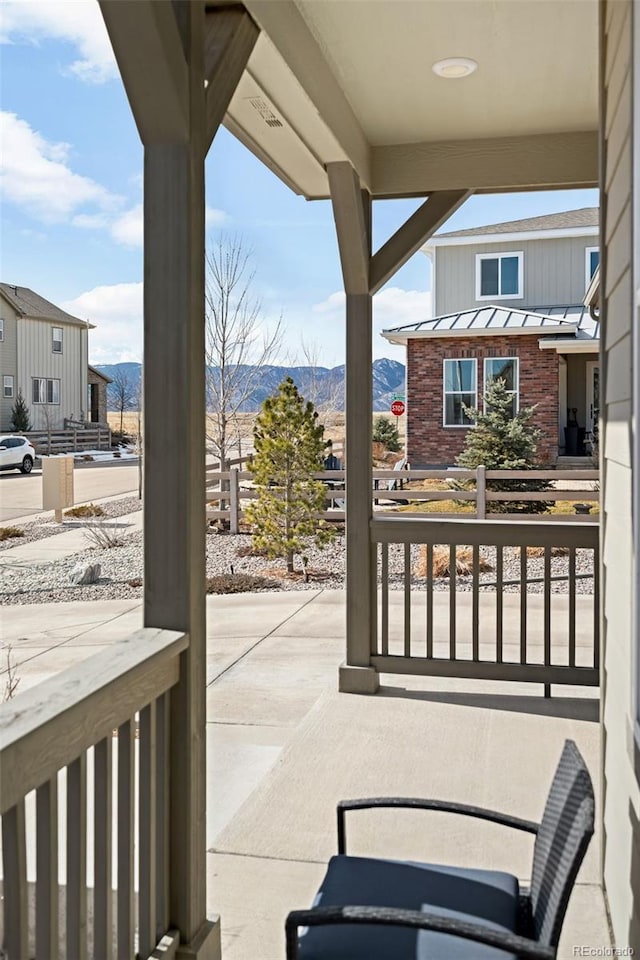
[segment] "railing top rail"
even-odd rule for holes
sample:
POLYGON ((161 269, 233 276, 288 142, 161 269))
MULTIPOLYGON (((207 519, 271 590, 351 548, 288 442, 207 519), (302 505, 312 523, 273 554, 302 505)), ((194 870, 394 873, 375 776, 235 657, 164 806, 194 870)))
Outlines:
POLYGON ((378 543, 399 543, 516 546, 564 546, 580 548, 594 548, 598 547, 599 523, 575 523, 522 520, 480 520, 471 518, 449 519, 437 519, 393 516, 373 519, 370 523, 371 539, 378 543))
POLYGON ((136 712, 177 683, 179 676, 179 654, 188 647, 188 635, 180 632, 143 627, 124 640, 49 679, 0 706, 0 814, 4 814, 32 789, 49 779, 88 748, 107 736, 136 712))
POLYGON ((486 479, 508 479, 531 480, 541 479, 554 480, 590 480, 595 481, 599 479, 599 470, 595 469, 575 470, 498 470, 487 470, 485 474, 486 479))

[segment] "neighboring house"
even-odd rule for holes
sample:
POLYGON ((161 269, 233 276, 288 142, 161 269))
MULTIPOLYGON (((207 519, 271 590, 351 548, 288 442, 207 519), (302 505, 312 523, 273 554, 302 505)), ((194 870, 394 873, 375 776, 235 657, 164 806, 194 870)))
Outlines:
POLYGON ((32 428, 37 429, 62 429, 65 419, 85 420, 87 416, 88 396, 88 332, 94 325, 69 314, 28 288, 0 282, 0 375, 2 379, 2 394, 0 398, 0 430, 9 430, 16 397, 21 392, 28 407, 32 428))
POLYGON ((87 418, 91 423, 97 423, 107 425, 107 389, 109 384, 113 382, 111 378, 93 366, 88 365, 88 408, 89 414, 87 418))
POLYGON ((599 324, 583 301, 599 262, 597 208, 589 208, 434 235, 422 250, 432 259, 434 319, 383 331, 385 339, 407 347, 407 454, 413 466, 453 464, 463 448, 466 433, 471 424, 464 407, 481 407, 484 388, 491 379, 503 377, 513 392, 514 407, 537 405, 533 421, 542 433, 537 452, 541 463, 556 463, 560 457, 586 457, 590 454, 599 403, 599 324))

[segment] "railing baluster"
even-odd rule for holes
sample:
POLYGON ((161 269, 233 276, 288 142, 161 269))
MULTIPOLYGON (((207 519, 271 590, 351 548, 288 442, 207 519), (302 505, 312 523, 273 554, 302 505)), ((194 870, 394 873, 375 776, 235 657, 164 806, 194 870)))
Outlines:
POLYGON ((40 786, 36 792, 36 957, 43 960, 57 960, 59 943, 58 922, 58 809, 57 775, 40 786))
POLYGON ((134 808, 133 804, 134 782, 134 725, 132 721, 127 721, 118 728, 118 775, 117 788, 118 818, 117 841, 117 953, 119 960, 133 956, 135 919, 134 912, 134 864, 133 859, 134 837, 134 808))
POLYGON ((429 542, 426 546, 426 588, 427 592, 426 611, 427 657, 433 659, 433 544, 429 542))
POLYGON ((156 890, 157 874, 156 851, 157 810, 156 803, 156 703, 154 701, 140 711, 139 768, 139 953, 146 958, 156 946, 156 890))
POLYGON ((503 663, 503 612, 504 608, 503 601, 503 568, 504 558, 502 545, 496 546, 496 658, 498 663, 503 663))
POLYGON ((568 658, 569 666, 575 666, 576 646, 576 547, 571 547, 569 552, 568 569, 568 604, 569 602, 568 615, 569 619, 568 626, 569 635, 568 640, 568 658))
POLYGON ((527 559, 526 546, 521 546, 520 549, 520 664, 526 663, 527 657, 527 559))
POLYGON ((472 564, 472 658, 475 662, 479 660, 479 565, 479 545, 474 545, 472 549, 472 555, 473 559, 472 564))
POLYGON ((457 560, 456 545, 451 543, 449 554, 449 651, 451 660, 456 660, 456 566, 457 560))
POLYGON ((94 948, 95 960, 111 960, 113 943, 112 890, 112 774, 113 755, 112 736, 110 735, 95 746, 94 751, 94 948))
POLYGON ((169 698, 166 693, 157 700, 156 713, 157 726, 156 731, 157 754, 156 771, 156 867, 157 873, 156 896, 156 940, 157 942, 169 927, 169 862, 168 857, 169 841, 169 698))
POLYGON ((405 543, 404 548, 404 654, 407 658, 411 656, 411 543, 405 543))
POLYGON ((389 588, 388 555, 389 546, 386 542, 380 545, 381 549, 381 651, 383 655, 388 655, 389 627, 389 588))
POLYGON ((86 754, 82 753, 80 757, 67 766, 67 890, 66 943, 67 957, 77 960, 87 960, 87 883, 86 872, 87 854, 86 845, 87 823, 86 784, 86 754))
POLYGON ((4 946, 7 957, 11 960, 28 960, 28 914, 25 823, 25 806, 24 799, 2 815, 2 832, 4 895, 4 946))
MULTIPOLYGON (((545 546, 544 551, 544 661, 545 666, 551 665, 551 546, 545 546)), ((545 697, 549 697, 551 693, 551 685, 547 683, 544 686, 544 693, 545 697)))
POLYGON ((600 586, 599 550, 597 546, 592 552, 593 560, 593 628, 594 647, 593 650, 593 664, 594 668, 599 669, 600 665, 600 613, 599 609, 600 605, 599 600, 600 586))

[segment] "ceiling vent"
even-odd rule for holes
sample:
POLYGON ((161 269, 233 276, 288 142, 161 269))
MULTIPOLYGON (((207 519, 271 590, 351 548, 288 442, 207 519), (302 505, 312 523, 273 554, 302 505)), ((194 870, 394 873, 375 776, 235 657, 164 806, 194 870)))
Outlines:
POLYGON ((246 98, 251 105, 257 112, 268 126, 274 128, 279 127, 283 127, 283 123, 273 111, 267 102, 262 97, 251 97, 246 98))

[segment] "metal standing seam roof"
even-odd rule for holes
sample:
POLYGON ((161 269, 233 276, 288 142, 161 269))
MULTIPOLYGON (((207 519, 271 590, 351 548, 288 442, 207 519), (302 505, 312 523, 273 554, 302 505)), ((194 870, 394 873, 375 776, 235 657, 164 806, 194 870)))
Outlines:
POLYGON ((578 305, 534 307, 518 309, 495 305, 488 305, 384 330, 382 335, 422 334, 426 337, 433 335, 442 335, 447 332, 456 333, 467 333, 492 331, 498 334, 525 330, 529 328, 538 333, 542 331, 570 337, 596 339, 599 335, 599 326, 591 317, 587 308, 583 304, 578 305))
POLYGON ((94 325, 87 321, 71 315, 67 313, 29 288, 4 283, 0 283, 0 292, 20 316, 30 319, 44 320, 76 325, 93 330, 94 325))

